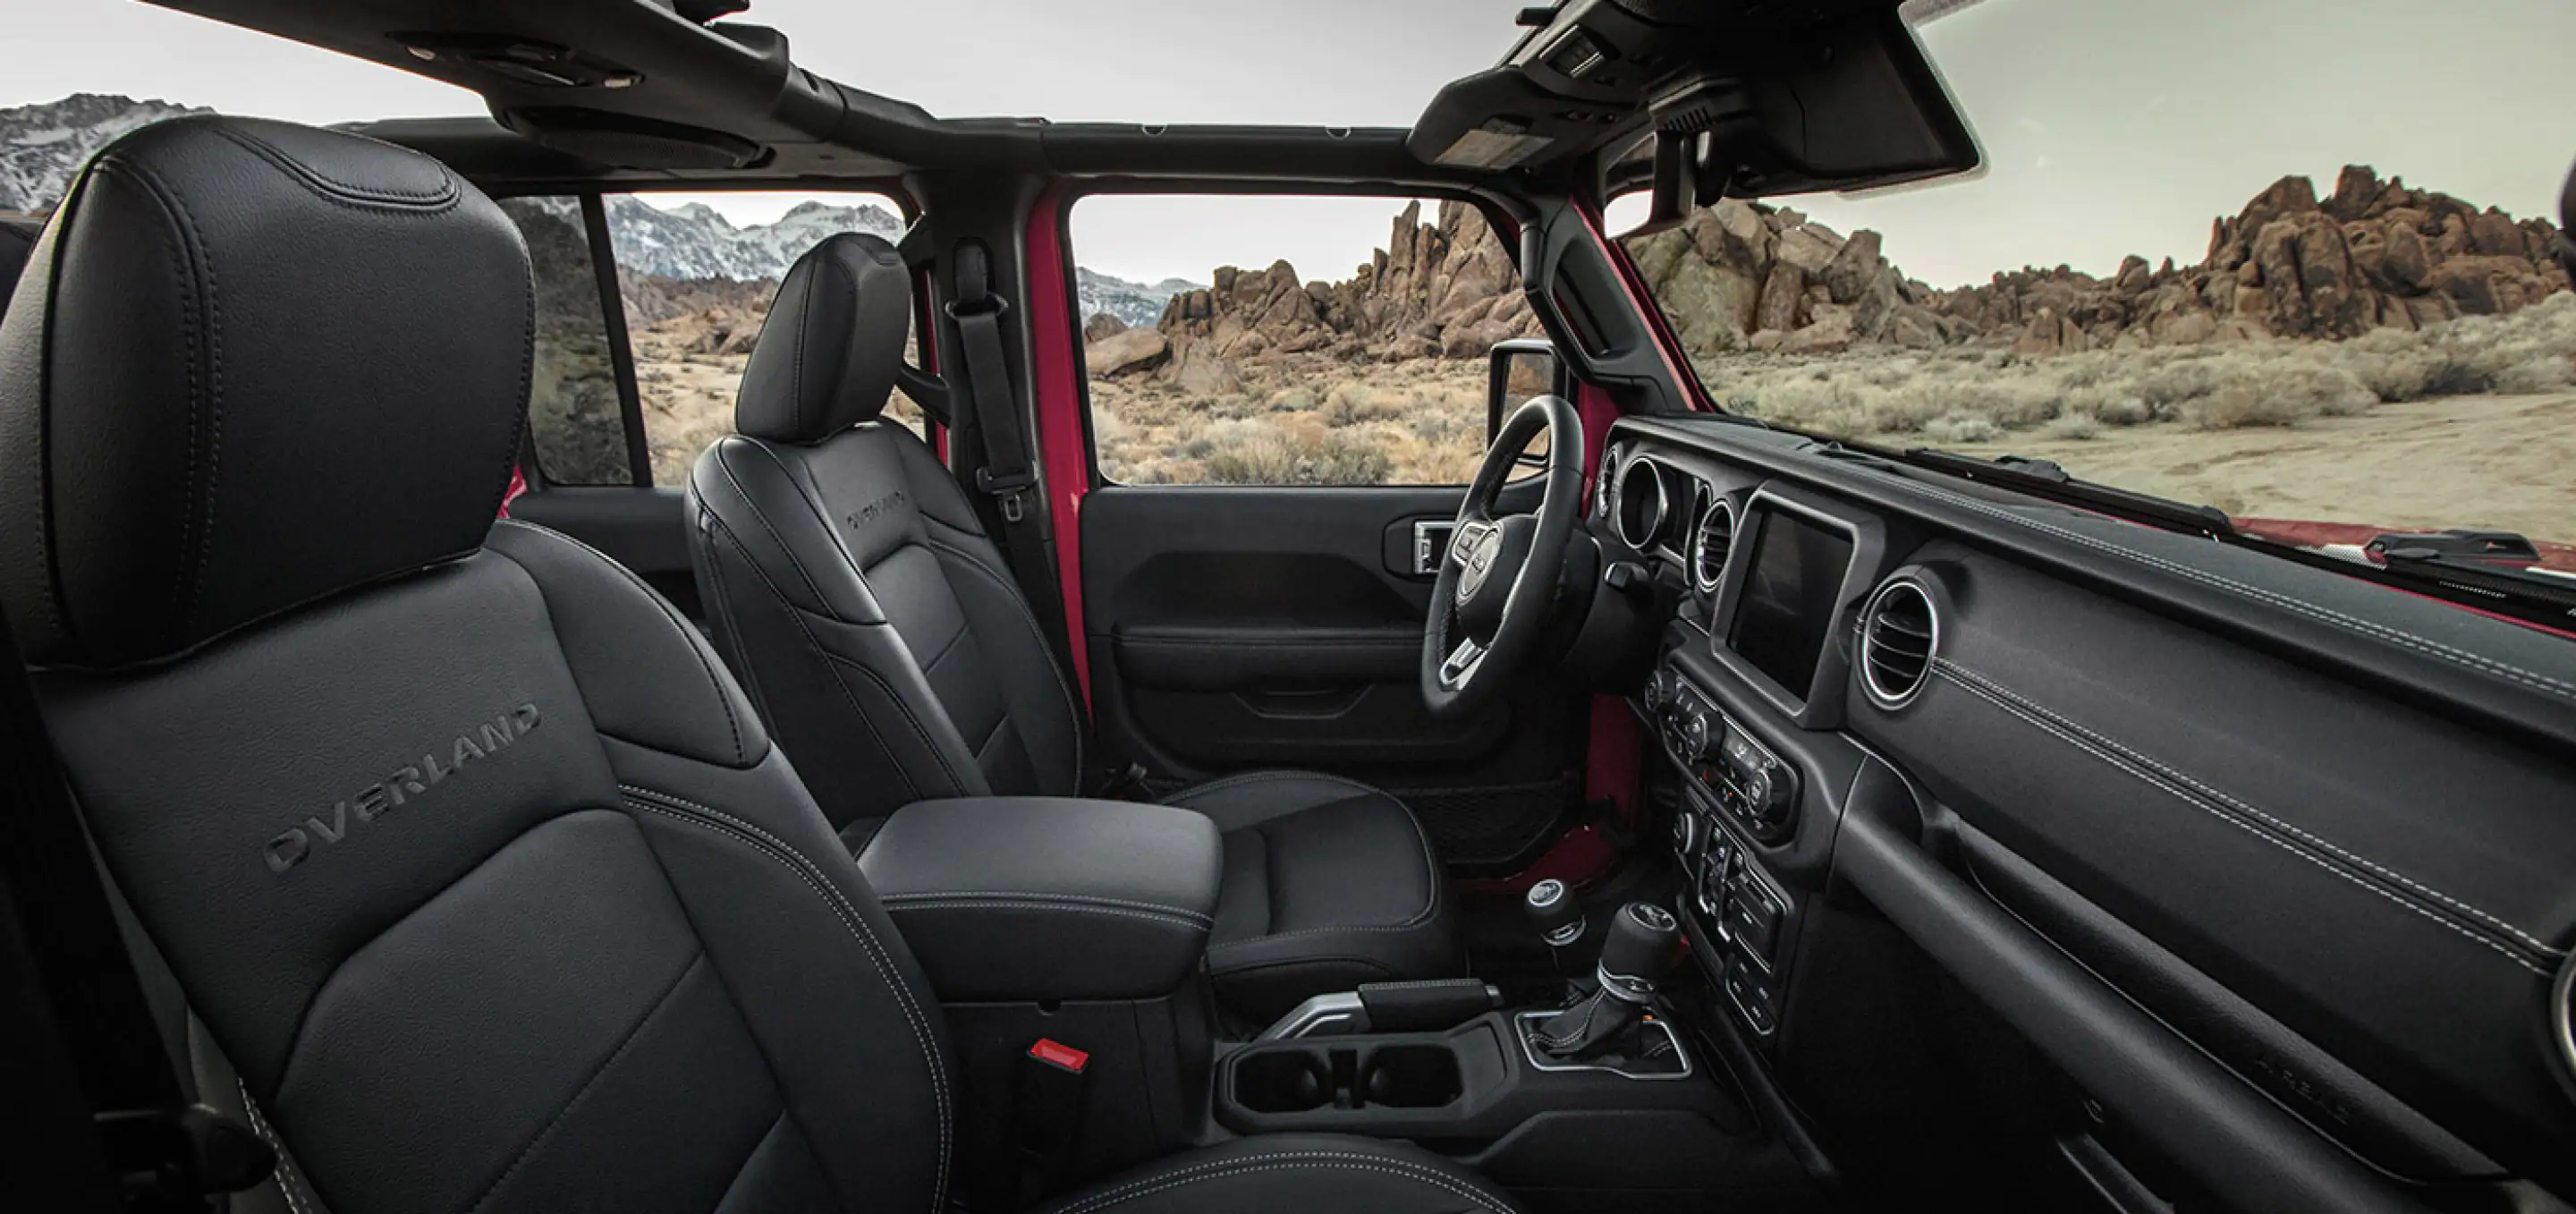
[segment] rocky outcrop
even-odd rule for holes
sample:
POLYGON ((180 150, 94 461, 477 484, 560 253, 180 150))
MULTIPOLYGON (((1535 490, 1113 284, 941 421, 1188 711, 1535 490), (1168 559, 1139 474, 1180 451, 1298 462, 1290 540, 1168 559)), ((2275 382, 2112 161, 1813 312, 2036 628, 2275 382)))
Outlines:
POLYGON ((1093 334, 1086 328, 1086 361, 1092 375, 1152 375, 1196 393, 1236 390, 1244 370, 1295 356, 1320 354, 1350 361, 1481 357, 1497 342, 1541 332, 1519 291, 1517 269, 1476 208, 1453 202, 1442 202, 1432 222, 1423 223, 1418 201, 1395 218, 1387 245, 1345 281, 1301 282, 1295 268, 1283 261, 1258 271, 1226 266, 1215 271, 1210 286, 1173 295, 1154 328, 1093 334), (1150 354, 1148 342, 1138 333, 1155 333, 1163 345, 1150 354))
POLYGON ((2129 256, 2107 279, 2063 267, 1999 273, 1985 285, 1938 292, 1905 277, 1885 260, 1877 233, 1863 231, 1846 238, 1792 210, 1730 200, 1697 212, 1680 228, 1630 242, 1632 253, 1687 348, 1706 355, 1741 348, 1822 354, 1857 344, 1927 347, 1968 342, 2000 344, 2027 355, 2266 338, 2342 339, 2383 327, 2414 328, 2459 316, 2509 313, 2570 286, 2553 253, 2555 227, 2381 178, 2368 166, 2348 166, 2323 200, 2307 177, 2285 177, 2254 198, 2238 215, 2217 218, 2205 260, 2189 268, 2129 256))
MULTIPOLYGON (((2063 267, 2002 272, 1983 285, 1940 291, 1907 277, 1886 259, 1878 232, 1844 235, 1793 210, 1732 199, 1695 211, 1683 225, 1627 244, 1684 348, 1702 356, 1742 350, 1824 355, 1859 345, 1928 348, 1977 342, 2033 355, 2274 338, 2344 339, 2381 327, 2410 329, 2464 315, 2508 314, 2570 286, 2553 253, 2556 228, 2379 177, 2369 166, 2347 166, 2322 200, 2307 177, 2282 177, 2235 214, 2214 220, 2207 257, 2190 267, 2129 256, 2106 278, 2063 267)), ((1449 202, 1426 224, 1417 202, 1396 218, 1389 244, 1347 281, 1303 283, 1284 261, 1262 270, 1218 269, 1211 287, 1173 296, 1154 330, 1087 333, 1093 374, 1153 375, 1196 391, 1233 391, 1244 368, 1314 351, 1350 360, 1481 357, 1497 341, 1540 333, 1505 249, 1474 208, 1449 202), (1160 347, 1136 336, 1158 332, 1160 347)))
POLYGON ((2570 285, 2553 252, 2557 229, 2543 220, 2518 221, 2494 207, 2481 211, 2449 195, 2412 189, 2399 178, 2382 179, 2368 166, 2347 166, 2323 200, 2307 177, 2285 177, 2256 196, 2239 214, 2214 220, 2207 257, 2198 265, 2149 267, 2133 257, 2108 281, 2061 268, 2000 274, 1986 285, 1941 294, 1937 307, 1976 324, 1982 333, 2009 332, 2015 349, 2031 352, 2184 344, 2266 337, 2342 340, 2379 328, 2411 329, 2459 316, 2512 313, 2570 285))
POLYGON ((1847 237, 1794 211, 1730 199, 1696 212, 1679 228, 1631 241, 1628 247, 1686 348, 1705 355, 1740 349, 1827 354, 1862 343, 1929 347, 1969 340, 1980 332, 1974 325, 1946 316, 1935 307, 1936 293, 1893 268, 1882 254, 1879 234, 1864 230, 1847 237))

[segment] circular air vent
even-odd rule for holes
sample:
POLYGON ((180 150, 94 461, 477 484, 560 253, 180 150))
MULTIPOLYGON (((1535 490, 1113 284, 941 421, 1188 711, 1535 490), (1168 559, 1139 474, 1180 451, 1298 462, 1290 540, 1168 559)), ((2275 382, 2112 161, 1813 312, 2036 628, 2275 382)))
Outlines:
POLYGON ((1608 519, 1612 512, 1614 496, 1614 485, 1622 448, 1614 442, 1605 452, 1595 480, 1593 512, 1596 518, 1608 519))
POLYGON ((1717 592, 1734 541, 1735 513, 1726 499, 1713 496, 1707 509, 1702 513, 1693 537, 1690 560, 1693 586, 1703 597, 1717 592))
POLYGON ((1619 538, 1631 548, 1643 552, 1657 538, 1665 522, 1666 501, 1662 479, 1653 461, 1640 457, 1629 463, 1618 475, 1613 501, 1614 523, 1619 538))
POLYGON ((1902 576, 1890 580, 1874 592, 1861 613, 1860 653, 1863 681, 1872 701, 1890 710, 1904 705, 1920 692, 1928 678, 1939 639, 1939 620, 1930 594, 1920 582, 1902 576))

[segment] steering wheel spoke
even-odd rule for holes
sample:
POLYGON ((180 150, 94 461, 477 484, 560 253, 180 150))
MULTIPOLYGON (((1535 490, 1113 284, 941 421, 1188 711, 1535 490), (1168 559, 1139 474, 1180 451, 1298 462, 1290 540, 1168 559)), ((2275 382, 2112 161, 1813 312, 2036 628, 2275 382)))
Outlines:
POLYGON ((1504 420, 1463 497, 1452 528, 1447 552, 1436 568, 1419 667, 1424 702, 1436 715, 1453 716, 1489 701, 1539 645, 1554 598, 1552 594, 1581 505, 1584 443, 1580 418, 1571 403, 1556 395, 1533 396, 1504 420), (1499 515, 1498 496, 1520 466, 1516 455, 1543 431, 1549 438, 1544 488, 1535 512, 1499 515))
POLYGON ((1452 689, 1463 687, 1474 675, 1487 653, 1485 647, 1470 639, 1462 638, 1443 661, 1440 668, 1440 676, 1444 684, 1452 689))

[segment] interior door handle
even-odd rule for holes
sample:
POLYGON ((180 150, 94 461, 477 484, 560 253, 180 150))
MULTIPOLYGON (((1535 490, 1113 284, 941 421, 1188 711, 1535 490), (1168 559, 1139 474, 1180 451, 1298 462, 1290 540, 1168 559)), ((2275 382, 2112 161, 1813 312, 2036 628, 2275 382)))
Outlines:
POLYGON ((1413 573, 1418 576, 1435 576, 1441 563, 1446 557, 1450 540, 1456 528, 1455 520, 1441 519, 1421 519, 1413 523, 1413 573))

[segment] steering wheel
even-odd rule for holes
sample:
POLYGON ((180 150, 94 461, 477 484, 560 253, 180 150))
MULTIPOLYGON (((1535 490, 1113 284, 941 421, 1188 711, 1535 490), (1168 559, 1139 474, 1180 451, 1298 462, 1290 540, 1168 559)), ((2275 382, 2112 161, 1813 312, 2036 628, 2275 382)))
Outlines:
POLYGON ((1491 699, 1528 657, 1541 634, 1555 597, 1571 532, 1582 507, 1583 445, 1579 415, 1571 404, 1560 396, 1542 395, 1527 400, 1506 419, 1467 490, 1433 589, 1420 667, 1421 688, 1427 707, 1437 716, 1468 711, 1491 699), (1542 501, 1534 514, 1497 515, 1497 498, 1527 445, 1543 428, 1549 436, 1542 501))

